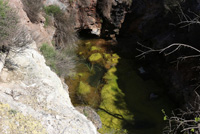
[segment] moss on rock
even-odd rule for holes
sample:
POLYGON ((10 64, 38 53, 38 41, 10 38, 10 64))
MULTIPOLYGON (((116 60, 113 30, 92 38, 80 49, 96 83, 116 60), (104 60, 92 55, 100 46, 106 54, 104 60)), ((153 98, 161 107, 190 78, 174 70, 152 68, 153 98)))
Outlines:
POLYGON ((11 109, 9 105, 8 104, 4 104, 0 103, 0 115, 1 119, 0 124, 0 133, 15 134, 47 134, 46 130, 43 127, 40 122, 29 115, 27 116, 25 116, 21 113, 15 110, 11 109))

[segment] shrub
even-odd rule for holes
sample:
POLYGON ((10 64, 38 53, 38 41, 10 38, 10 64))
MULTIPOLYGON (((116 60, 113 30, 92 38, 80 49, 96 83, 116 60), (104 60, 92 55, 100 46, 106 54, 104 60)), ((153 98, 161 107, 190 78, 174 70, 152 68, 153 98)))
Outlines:
POLYGON ((30 21, 34 23, 38 21, 39 18, 38 15, 41 10, 43 5, 42 0, 22 0, 23 6, 24 11, 26 12, 28 17, 29 17, 30 21))
POLYGON ((45 58, 46 59, 51 59, 55 58, 56 54, 56 53, 53 47, 51 47, 46 43, 44 43, 40 49, 40 50, 45 58))
POLYGON ((49 16, 47 15, 45 15, 45 18, 44 27, 47 27, 49 24, 49 16))
POLYGON ((49 16, 53 16, 55 20, 55 22, 54 24, 56 28, 56 32, 54 38, 55 36, 55 44, 56 48, 63 49, 63 48, 67 49, 74 50, 78 47, 77 46, 75 42, 77 41, 77 34, 74 28, 75 26, 75 19, 73 15, 74 15, 73 11, 72 10, 71 14, 67 14, 67 13, 62 11, 59 6, 55 5, 51 5, 43 8, 46 14, 46 19, 45 26, 47 26, 49 22, 49 16))
POLYGON ((74 28, 75 26, 75 19, 73 15, 73 13, 69 15, 66 15, 68 14, 62 12, 61 14, 58 14, 53 17, 55 17, 56 25, 55 25, 57 29, 56 30, 55 39, 55 43, 58 48, 66 48, 71 50, 75 50, 77 47, 76 40, 77 42, 77 34, 74 28))
POLYGON ((52 47, 50 46, 46 43, 45 43, 41 46, 40 50, 45 58, 46 60, 47 65, 51 67, 50 68, 60 76, 67 77, 73 75, 74 75, 75 71, 76 64, 75 60, 75 56, 73 55, 69 52, 65 50, 56 50, 52 47))
POLYGON ((55 5, 50 5, 46 7, 44 7, 44 9, 46 14, 50 15, 54 15, 54 16, 62 13, 62 12, 59 6, 55 5))
POLYGON ((10 47, 11 44, 12 46, 12 42, 11 42, 15 34, 15 32, 17 29, 18 17, 15 11, 8 6, 8 2, 4 0, 0 0, 0 39, 1 43, 0 46, 0 50, 4 51, 10 47))

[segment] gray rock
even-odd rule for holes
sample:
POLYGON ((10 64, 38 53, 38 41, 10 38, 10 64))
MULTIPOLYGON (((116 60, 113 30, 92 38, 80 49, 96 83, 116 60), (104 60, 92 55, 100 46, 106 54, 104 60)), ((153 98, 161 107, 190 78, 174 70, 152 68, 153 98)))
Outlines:
MULTIPOLYGON (((0 74, 0 103, 7 104, 13 109, 26 116, 28 115, 32 117, 37 121, 41 122, 43 128, 45 128, 48 134, 96 134, 97 132, 95 126, 82 114, 77 111, 73 106, 70 100, 69 95, 67 91, 68 87, 62 83, 59 77, 46 66, 44 57, 37 52, 36 44, 33 40, 32 43, 27 45, 25 48, 13 48, 8 54, 5 61, 10 61, 12 64, 9 65, 14 69, 10 70, 5 65, 0 74)), ((0 125, 1 129, 2 127, 1 124, 0 125)))

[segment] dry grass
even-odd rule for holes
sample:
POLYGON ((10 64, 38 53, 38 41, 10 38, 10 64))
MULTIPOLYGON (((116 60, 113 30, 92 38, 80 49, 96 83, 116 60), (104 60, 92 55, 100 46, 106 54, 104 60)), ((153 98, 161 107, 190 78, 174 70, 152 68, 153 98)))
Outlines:
POLYGON ((38 16, 38 15, 42 9, 43 5, 42 0, 22 0, 23 6, 24 11, 26 12, 28 17, 29 17, 30 21, 34 23, 37 22, 38 22, 39 17, 38 16))
POLYGON ((5 51, 8 50, 11 45, 13 45, 12 43, 12 39, 14 36, 16 32, 15 32, 17 29, 18 18, 17 14, 14 10, 9 7, 7 1, 3 0, 0 0, 0 41, 1 41, 0 45, 0 49, 1 51, 5 51))
POLYGON ((54 16, 55 17, 56 25, 57 31, 56 29, 55 40, 55 44, 57 48, 63 48, 73 50, 77 48, 76 42, 77 40, 77 34, 74 28, 75 26, 75 19, 73 15, 73 13, 69 15, 66 15, 68 14, 62 12, 61 14, 54 16))

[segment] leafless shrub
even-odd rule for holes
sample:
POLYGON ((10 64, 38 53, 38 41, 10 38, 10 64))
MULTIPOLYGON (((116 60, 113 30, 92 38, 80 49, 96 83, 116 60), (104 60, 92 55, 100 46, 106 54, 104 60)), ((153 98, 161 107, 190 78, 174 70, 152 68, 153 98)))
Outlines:
MULTIPOLYGON (((191 100, 190 100, 192 104, 186 104, 185 107, 187 107, 183 110, 184 109, 178 109, 177 111, 172 113, 172 116, 167 116, 164 111, 164 120, 166 120, 168 121, 168 125, 167 126, 163 132, 163 134, 199 134, 200 132, 200 97, 196 90, 199 88, 199 84, 194 91, 195 95, 196 93, 196 98, 194 101, 193 98, 195 98, 195 97, 191 97, 191 100)), ((191 50, 197 54, 191 55, 181 56, 176 58, 177 66, 180 61, 185 60, 191 58, 199 58, 200 56, 200 50, 192 46, 186 44, 176 43, 170 45, 164 48, 160 49, 154 49, 143 45, 139 43, 138 44, 144 49, 136 49, 142 53, 135 57, 145 58, 143 57, 146 57, 144 56, 153 52, 162 53, 165 55, 163 56, 168 56, 176 52, 182 48, 187 48, 191 50)))
POLYGON ((29 16, 30 21, 34 23, 37 22, 39 17, 38 16, 38 15, 41 10, 43 5, 42 0, 22 0, 24 10, 27 14, 28 18, 29 16))
POLYGON ((168 121, 168 124, 166 128, 165 128, 163 133, 166 134, 199 134, 200 132, 200 103, 199 105, 200 97, 199 95, 196 91, 196 98, 194 102, 194 104, 187 104, 186 108, 184 110, 182 109, 178 109, 174 112, 172 112, 172 116, 168 117, 165 113, 166 112, 162 112, 164 113, 164 119, 168 121))
POLYGON ((56 56, 56 60, 55 62, 56 66, 59 71, 59 75, 63 77, 66 77, 75 75, 76 71, 76 64, 77 64, 75 59, 76 57, 75 55, 71 54, 68 52, 66 51, 68 50, 64 50, 59 52, 58 52, 56 56))
POLYGON ((75 19, 73 15, 74 14, 67 15, 67 14, 62 12, 62 13, 55 16, 54 15, 56 23, 56 29, 57 27, 56 32, 55 39, 56 47, 61 48, 67 48, 71 50, 73 50, 77 48, 76 42, 77 40, 77 34, 74 28, 75 23, 75 19))
POLYGON ((27 28, 22 26, 19 26, 19 29, 17 31, 15 36, 12 41, 15 46, 20 47, 20 48, 32 43, 33 41, 30 34, 29 33, 29 32, 27 28))
POLYGON ((141 58, 145 58, 146 55, 151 53, 153 52, 157 52, 165 54, 163 55, 166 56, 170 55, 174 53, 182 48, 191 48, 189 49, 193 50, 199 54, 185 56, 177 57, 177 61, 184 60, 189 58, 193 58, 200 57, 200 50, 190 45, 178 43, 174 43, 164 48, 160 49, 155 49, 145 46, 138 42, 138 43, 141 47, 145 49, 146 50, 136 49, 140 52, 142 53, 138 55, 135 57, 141 58))
POLYGON ((185 0, 165 0, 163 1, 164 5, 164 6, 167 12, 172 12, 172 10, 180 6, 181 3, 185 2, 185 0))
POLYGON ((196 24, 200 24, 200 15, 196 13, 191 11, 192 10, 188 10, 188 13, 191 15, 187 15, 186 12, 185 14, 181 7, 180 5, 179 7, 180 13, 178 14, 180 21, 177 25, 179 25, 181 29, 182 28, 186 27, 190 28, 190 26, 196 24))
POLYGON ((18 17, 16 11, 10 8, 5 0, 0 0, 0 7, 1 5, 0 12, 0 42, 1 40, 0 46, 0 50, 3 51, 8 50, 8 48, 12 45, 12 41, 11 41, 15 34, 15 32, 17 28, 18 21, 18 17))

